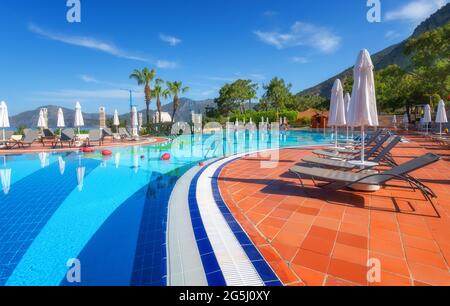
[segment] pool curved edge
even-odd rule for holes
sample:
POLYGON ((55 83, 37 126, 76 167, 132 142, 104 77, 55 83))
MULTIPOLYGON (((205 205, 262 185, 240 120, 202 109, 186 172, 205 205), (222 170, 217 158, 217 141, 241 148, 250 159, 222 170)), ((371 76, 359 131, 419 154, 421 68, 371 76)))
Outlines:
MULTIPOLYGON (((281 286, 283 285, 276 274, 253 243, 229 210, 220 193, 218 186, 218 179, 223 168, 235 161, 249 155, 279 150, 281 149, 268 149, 252 152, 248 152, 224 158, 209 161, 202 167, 197 166, 193 168, 180 179, 183 183, 175 187, 169 206, 169 219, 167 231, 168 238, 167 242, 168 286, 190 286, 197 285, 204 286, 208 285, 219 286, 249 285, 244 278, 234 282, 238 277, 236 269, 230 269, 233 271, 224 271, 223 267, 230 263, 220 258, 222 251, 217 252, 212 246, 211 237, 217 236, 216 232, 212 231, 203 223, 215 221, 209 212, 202 212, 205 208, 199 207, 199 201, 205 202, 204 196, 210 197, 209 204, 213 206, 220 212, 222 221, 226 222, 226 230, 232 233, 237 244, 231 253, 240 252, 241 258, 247 266, 243 274, 249 273, 249 262, 262 283, 254 282, 250 279, 250 285, 281 286), (180 227, 173 225, 181 220, 174 217, 174 209, 184 209, 183 231, 189 233, 189 242, 184 241, 185 246, 189 245, 190 252, 183 254, 173 238, 180 234, 180 227), (184 261, 191 261, 194 257, 196 263, 195 270, 191 267, 185 268, 179 262, 184 261), (202 282, 189 282, 190 277, 196 280, 202 279, 202 282), (184 193, 184 198, 179 202, 179 195, 184 193), (242 258, 242 251, 246 257, 242 258), (204 255, 208 255, 206 261, 204 255), (196 256, 192 257, 193 252, 196 256)), ((297 148, 308 148, 323 147, 328 145, 311 145, 288 147, 282 149, 297 148)), ((236 261, 230 264, 236 266, 236 261)))

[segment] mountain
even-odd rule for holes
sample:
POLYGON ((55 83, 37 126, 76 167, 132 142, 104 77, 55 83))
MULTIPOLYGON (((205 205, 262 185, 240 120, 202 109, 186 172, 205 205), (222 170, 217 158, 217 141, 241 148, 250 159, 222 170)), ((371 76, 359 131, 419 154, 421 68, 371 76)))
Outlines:
MULTIPOLYGON (((212 99, 197 101, 186 98, 180 98, 179 104, 180 104, 179 108, 175 116, 175 120, 178 121, 191 122, 191 110, 198 114, 202 114, 205 115, 207 108, 215 106, 214 100, 212 99)), ((167 104, 162 106, 163 112, 168 112, 172 117, 173 109, 173 102, 167 104)), ((130 116, 130 113, 120 115, 121 120, 129 120, 130 116)), ((143 114, 144 118, 145 123, 145 116, 146 110, 142 108, 139 112, 143 114)), ((156 112, 156 110, 151 110, 150 113, 151 119, 156 112)), ((154 107, 154 101, 152 105, 154 107)))
MULTIPOLYGON (((402 69, 408 69, 410 66, 410 60, 404 53, 404 51, 407 41, 411 38, 417 37, 424 33, 445 25, 450 21, 450 3, 441 8, 418 26, 409 38, 399 43, 389 47, 371 56, 376 70, 383 69, 390 65, 395 64, 399 65, 402 69)), ((338 78, 343 80, 353 74, 353 67, 352 67, 339 74, 313 87, 300 92, 299 95, 320 95, 329 98, 334 81, 338 78)))
MULTIPOLYGON (((41 108, 48 108, 48 118, 50 127, 55 127, 57 123, 57 117, 59 106, 51 105, 40 107, 34 110, 24 112, 10 117, 10 125, 13 127, 24 127, 35 128, 38 122, 39 114, 41 108)), ((84 121, 86 127, 91 127, 98 126, 99 122, 99 114, 93 113, 83 113, 83 117, 84 121)), ((62 107, 64 114, 65 123, 67 127, 73 127, 75 116, 75 110, 62 107)))

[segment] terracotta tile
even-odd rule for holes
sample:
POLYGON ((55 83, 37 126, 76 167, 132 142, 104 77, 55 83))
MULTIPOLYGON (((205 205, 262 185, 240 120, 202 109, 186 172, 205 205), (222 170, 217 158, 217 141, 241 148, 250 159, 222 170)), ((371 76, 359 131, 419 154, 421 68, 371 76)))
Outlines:
POLYGON ((301 281, 300 280, 297 276, 288 266, 285 262, 281 261, 275 261, 269 263, 274 271, 276 271, 276 273, 280 280, 283 284, 289 284, 297 282, 301 281))
POLYGON ((448 270, 448 267, 444 259, 441 255, 440 253, 435 253, 424 250, 414 248, 410 247, 405 247, 407 261, 426 265, 433 266, 437 268, 444 269, 448 270))
POLYGON ((406 260, 402 258, 394 257, 379 253, 373 252, 370 253, 370 258, 372 259, 376 259, 380 260, 381 265, 381 269, 390 272, 407 277, 410 277, 410 275, 408 267, 406 260))
POLYGON ((273 240, 280 230, 279 228, 275 228, 270 226, 260 225, 259 224, 258 228, 264 236, 265 238, 269 240, 273 240))
POLYGON ((402 238, 404 245, 418 249, 425 250, 436 253, 437 253, 441 252, 435 241, 433 240, 426 239, 407 235, 403 235, 402 238))
POLYGON ((313 216, 317 216, 319 213, 319 209, 312 208, 306 207, 302 207, 298 208, 297 212, 303 214, 313 216))
POLYGON ((339 231, 342 232, 348 233, 360 236, 363 236, 367 237, 369 232, 368 226, 358 224, 354 224, 342 222, 340 227, 339 231))
POLYGON ((328 276, 326 282, 325 286, 335 287, 339 287, 342 286, 342 287, 347 286, 354 286, 356 285, 350 282, 346 281, 330 276, 328 276))
POLYGON ((305 250, 307 250, 321 254, 328 256, 331 254, 333 248, 334 242, 334 241, 323 239, 308 235, 303 242, 301 248, 305 250))
POLYGON ((373 239, 370 239, 369 244, 370 250, 376 252, 381 253, 386 255, 390 255, 396 257, 404 257, 403 247, 402 247, 401 243, 394 243, 389 241, 373 239))
POLYGON ((280 240, 274 239, 271 243, 271 244, 277 251, 280 255, 282 259, 286 262, 290 263, 298 252, 299 248, 295 246, 278 241, 280 240))
POLYGON ((313 270, 325 273, 327 272, 330 261, 330 257, 320 254, 306 250, 300 250, 293 260, 292 263, 295 265, 303 266, 313 270))
POLYGON ((367 237, 352 234, 343 232, 339 232, 337 238, 337 243, 338 243, 354 247, 363 249, 367 249, 368 247, 368 241, 367 237))
POLYGON ((272 217, 267 217, 262 221, 260 225, 266 226, 270 226, 275 228, 280 229, 285 226, 286 220, 281 219, 272 217))
POLYGON ((336 219, 332 219, 323 217, 317 217, 314 221, 314 225, 320 227, 335 231, 338 231, 341 221, 336 219))
POLYGON ((306 286, 320 286, 324 285, 325 275, 325 274, 302 266, 294 265, 292 267, 295 272, 301 279, 306 286))
POLYGON ((310 236, 327 240, 335 240, 337 235, 337 231, 332 230, 325 228, 313 225, 310 230, 308 236, 310 236))
POLYGON ((390 272, 385 271, 381 271, 381 282, 377 283, 371 283, 368 285, 373 286, 397 286, 395 287, 404 286, 412 286, 411 280, 408 278, 394 274, 390 272))
POLYGON ((357 248, 337 243, 336 244, 333 251, 332 258, 333 259, 337 259, 364 266, 365 265, 367 265, 368 257, 368 250, 366 249, 357 248))
POLYGON ((344 261, 337 259, 331 259, 330 266, 328 272, 330 275, 361 285, 367 285, 367 281, 368 267, 344 261))
POLYGON ((450 274, 448 270, 444 270, 433 267, 414 263, 409 264, 414 280, 420 282, 421 282, 435 286, 450 286, 450 274))

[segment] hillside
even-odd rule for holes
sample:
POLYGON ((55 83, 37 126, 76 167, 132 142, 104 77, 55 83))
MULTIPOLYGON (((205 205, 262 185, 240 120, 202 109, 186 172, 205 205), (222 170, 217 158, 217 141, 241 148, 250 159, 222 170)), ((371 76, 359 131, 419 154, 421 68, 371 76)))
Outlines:
MULTIPOLYGON (((410 38, 417 37, 426 32, 442 26, 450 22, 450 3, 449 3, 443 7, 432 15, 418 26, 410 37, 398 44, 389 47, 379 52, 372 55, 372 59, 376 70, 383 69, 392 64, 396 64, 407 70, 410 65, 410 59, 404 55, 404 49, 407 42, 410 38)), ((300 92, 299 95, 319 95, 329 98, 334 81, 338 78, 342 80, 349 76, 351 76, 353 72, 353 66, 343 72, 313 87, 300 92)))

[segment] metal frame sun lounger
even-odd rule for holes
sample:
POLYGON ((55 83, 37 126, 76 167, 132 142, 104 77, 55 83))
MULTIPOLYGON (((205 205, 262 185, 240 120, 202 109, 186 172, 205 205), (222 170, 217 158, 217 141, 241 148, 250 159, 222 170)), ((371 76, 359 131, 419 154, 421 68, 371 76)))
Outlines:
POLYGON ((2 147, 5 149, 9 149, 13 148, 9 146, 9 142, 10 144, 12 141, 12 137, 14 134, 14 132, 12 131, 6 131, 5 134, 5 140, 3 140, 3 136, 1 132, 0 133, 0 147, 4 146, 2 147))
MULTIPOLYGON (((388 131, 389 130, 383 129, 379 129, 373 133, 372 136, 368 135, 367 134, 365 146, 369 146, 374 142, 384 133, 388 131)), ((361 136, 359 136, 354 139, 346 140, 338 140, 338 142, 343 143, 351 143, 354 145, 361 145, 361 136)))
POLYGON ((61 131, 61 136, 55 139, 55 141, 52 145, 53 148, 57 148, 56 147, 59 143, 61 146, 62 149, 64 145, 64 143, 68 143, 69 147, 72 147, 75 141, 76 141, 76 137, 75 133, 73 129, 65 129, 61 131))
POLYGON ((31 147, 32 144, 40 139, 40 137, 37 131, 35 130, 27 130, 23 139, 18 141, 17 140, 9 141, 8 144, 9 147, 9 144, 13 144, 12 148, 16 146, 24 148, 26 146, 31 147))
POLYGON ((90 146, 91 146, 91 142, 98 142, 100 146, 103 144, 103 133, 99 130, 91 130, 90 132, 89 130, 89 135, 87 139, 87 145, 90 146))
MULTIPOLYGON (((326 158, 335 158, 345 160, 353 160, 359 157, 360 157, 360 155, 361 151, 356 151, 355 154, 345 154, 337 152, 332 152, 324 150, 316 150, 312 152, 314 153, 313 154, 326 158)), ((371 149, 367 151, 366 156, 368 159, 372 157, 382 146, 391 136, 391 135, 392 134, 388 133, 387 134, 383 136, 381 140, 374 145, 371 149)))
POLYGON ((134 140, 134 139, 129 133, 126 128, 119 128, 119 134, 121 138, 121 140, 134 140))
POLYGON ((385 186, 387 182, 394 180, 399 180, 409 183, 412 188, 420 190, 426 199, 433 205, 432 199, 437 197, 433 191, 418 180, 411 177, 409 174, 414 171, 423 168, 436 162, 442 159, 437 155, 430 153, 414 159, 401 165, 393 167, 392 169, 379 173, 359 173, 339 171, 320 168, 310 168, 297 166, 290 169, 290 172, 296 175, 299 179, 302 187, 304 187, 302 175, 311 177, 315 185, 326 190, 338 190, 350 187, 356 184, 385 186), (317 180, 329 183, 320 186, 316 182, 317 180))
MULTIPOLYGON (((348 170, 359 169, 363 170, 374 166, 366 167, 357 166, 352 164, 347 161, 335 160, 333 159, 321 158, 313 156, 309 156, 302 159, 305 162, 310 164, 317 165, 330 168, 334 168, 344 170, 348 170)), ((393 148, 403 139, 399 136, 391 137, 391 139, 387 142, 389 142, 383 150, 376 156, 372 159, 370 161, 377 164, 381 163, 383 160, 387 162, 387 164, 393 165, 394 164, 392 159, 389 155, 393 148)))

